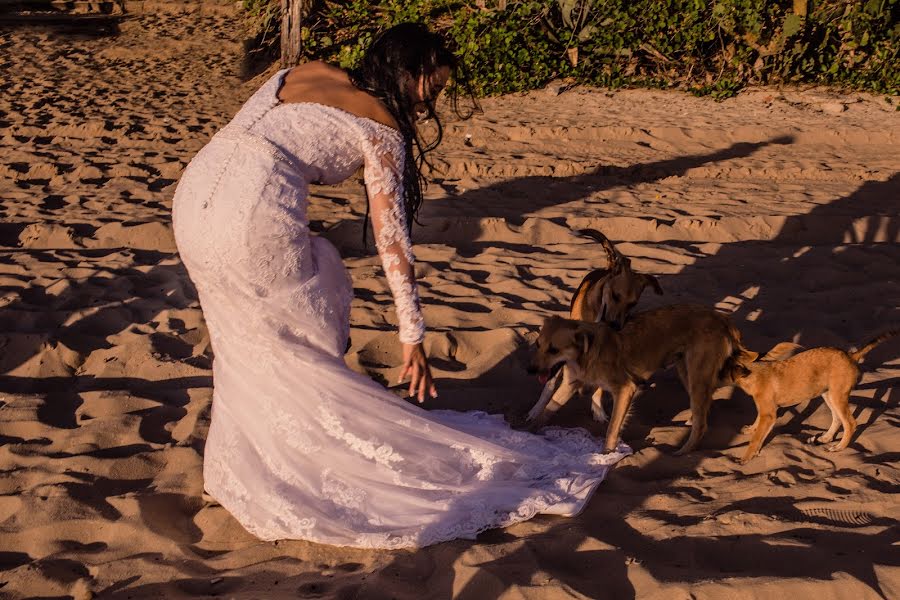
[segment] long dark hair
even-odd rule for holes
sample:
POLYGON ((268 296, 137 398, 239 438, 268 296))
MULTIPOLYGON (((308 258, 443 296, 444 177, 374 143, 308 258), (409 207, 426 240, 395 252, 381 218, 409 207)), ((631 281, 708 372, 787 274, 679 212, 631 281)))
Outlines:
MULTIPOLYGON (((426 97, 423 106, 428 114, 424 117, 433 121, 438 134, 428 142, 423 140, 416 126, 415 108, 408 90, 424 76, 427 85, 434 72, 443 67, 449 67, 454 84, 451 91, 453 108, 458 113, 456 91, 461 80, 456 58, 440 35, 429 31, 426 26, 418 23, 404 23, 391 27, 380 34, 366 51, 358 67, 349 71, 353 85, 379 98, 394 117, 405 140, 405 156, 403 176, 404 201, 407 225, 410 230, 423 200, 423 189, 426 183, 422 174, 422 165, 427 163, 426 154, 437 147, 442 139, 443 127, 435 111, 434 98, 426 97)), ((363 239, 365 245, 369 216, 368 194, 363 239)), ((426 88, 426 96, 431 95, 426 88)))

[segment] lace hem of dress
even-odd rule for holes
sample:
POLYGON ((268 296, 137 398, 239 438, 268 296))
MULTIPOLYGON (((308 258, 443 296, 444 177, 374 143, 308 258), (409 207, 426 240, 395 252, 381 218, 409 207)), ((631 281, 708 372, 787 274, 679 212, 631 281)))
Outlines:
MULTIPOLYGON (((603 454, 599 453, 600 443, 585 430, 550 427, 542 430, 544 441, 550 443, 543 455, 534 454, 513 470, 507 469, 495 473, 492 467, 510 459, 478 451, 475 456, 462 447, 460 456, 470 456, 458 465, 461 472, 470 472, 478 482, 505 481, 522 486, 522 500, 513 506, 490 506, 490 497, 474 495, 467 499, 466 492, 446 491, 434 500, 446 514, 445 523, 432 523, 404 528, 403 534, 380 531, 361 532, 336 536, 318 532, 320 526, 315 517, 303 513, 303 507, 286 501, 291 494, 289 489, 280 484, 273 486, 274 493, 252 494, 236 486, 227 461, 207 460, 204 473, 207 490, 254 535, 264 540, 297 539, 323 544, 370 549, 419 548, 454 539, 471 539, 486 530, 505 527, 528 520, 541 512, 572 516, 583 508, 610 468, 631 451, 627 446, 621 444, 615 453, 603 454), (275 520, 264 524, 251 518, 251 503, 277 508, 275 520), (480 468, 473 474, 470 469, 472 460, 480 464, 480 468), (577 497, 570 491, 573 487, 581 492, 577 497)), ((345 510, 344 524, 363 528, 381 523, 381 517, 365 512, 366 494, 344 483, 330 469, 323 472, 322 499, 345 510)), ((501 444, 507 452, 527 451, 528 435, 500 425, 501 417, 476 411, 467 413, 455 413, 453 419, 497 428, 486 438, 501 444)), ((403 474, 402 460, 393 449, 368 447, 354 439, 347 442, 355 451, 385 465, 397 473, 395 484, 410 486, 403 474)), ((428 484, 419 489, 440 491, 440 486, 428 484)))

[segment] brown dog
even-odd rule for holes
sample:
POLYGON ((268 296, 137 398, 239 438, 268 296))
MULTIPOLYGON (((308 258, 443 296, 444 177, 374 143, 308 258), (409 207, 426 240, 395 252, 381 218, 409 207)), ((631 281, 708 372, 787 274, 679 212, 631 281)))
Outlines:
MULTIPOLYGON (((570 319, 589 322, 603 322, 618 330, 623 326, 646 287, 651 286, 659 296, 663 291, 656 277, 632 271, 630 260, 619 252, 604 234, 584 229, 581 233, 598 241, 607 253, 607 268, 594 270, 584 277, 573 296, 570 306, 570 319)), ((571 373, 566 366, 546 382, 540 398, 529 413, 527 419, 529 423, 534 423, 551 401, 560 406, 578 390, 571 373), (563 384, 554 392, 560 377, 563 384)), ((593 417, 600 422, 607 422, 608 418, 602 404, 603 389, 597 389, 594 394, 591 402, 593 417)))
POLYGON ((752 397, 757 409, 756 421, 746 430, 752 437, 741 462, 745 463, 759 454, 762 445, 774 426, 777 408, 795 405, 822 395, 832 414, 832 424, 825 433, 808 439, 810 443, 831 443, 840 426, 844 427, 841 441, 828 447, 828 451, 840 451, 848 446, 856 429, 856 423, 849 406, 850 393, 860 377, 858 365, 869 351, 879 344, 898 334, 900 330, 892 330, 879 336, 858 350, 849 352, 840 349, 828 347, 813 348, 791 356, 799 348, 796 344, 784 343, 778 345, 760 360, 748 365, 732 365, 729 377, 734 380, 734 384, 752 397))
MULTIPOLYGON (((709 308, 691 305, 672 305, 643 312, 633 316, 619 332, 604 323, 595 324, 552 317, 546 320, 540 334, 529 371, 545 378, 552 376, 564 366, 569 367, 576 382, 594 385, 611 393, 614 399, 613 413, 604 447, 607 452, 615 449, 624 420, 639 386, 656 371, 674 364, 681 380, 689 394, 692 413, 691 434, 676 454, 684 454, 695 447, 707 429, 707 415, 714 391, 719 385, 726 364, 734 368, 752 362, 759 355, 743 348, 740 333, 724 314, 709 308)), ((568 397, 549 405, 534 419, 537 424, 545 423, 559 407, 567 401, 568 397)))

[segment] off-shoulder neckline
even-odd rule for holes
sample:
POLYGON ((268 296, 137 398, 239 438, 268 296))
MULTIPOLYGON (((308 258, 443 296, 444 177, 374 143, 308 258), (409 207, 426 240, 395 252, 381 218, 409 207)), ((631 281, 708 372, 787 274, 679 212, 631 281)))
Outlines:
POLYGON ((345 109, 331 105, 315 102, 308 101, 298 102, 281 102, 280 100, 279 105, 286 106, 290 106, 295 105, 299 106, 306 105, 322 107, 328 109, 344 114, 357 120, 373 124, 398 136, 403 137, 402 132, 398 129, 369 117, 365 117, 354 113, 345 109))
POLYGON ((276 101, 276 106, 307 105, 323 107, 337 112, 353 118, 357 120, 373 124, 398 136, 402 139, 404 138, 403 134, 399 129, 374 119, 356 114, 348 110, 335 106, 318 102, 307 101, 295 102, 284 102, 278 97, 278 93, 283 85, 284 78, 291 69, 284 69, 277 74, 277 84, 273 95, 276 101))

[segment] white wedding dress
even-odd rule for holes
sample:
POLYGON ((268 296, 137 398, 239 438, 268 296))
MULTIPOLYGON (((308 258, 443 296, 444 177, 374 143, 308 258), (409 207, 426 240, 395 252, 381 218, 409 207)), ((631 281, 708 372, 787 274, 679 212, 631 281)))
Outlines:
POLYGON ((321 543, 368 548, 420 547, 454 538, 472 538, 481 531, 526 520, 538 513, 572 515, 580 511, 612 465, 629 451, 624 444, 617 453, 601 454, 601 442, 582 429, 548 428, 540 435, 512 430, 501 416, 481 412, 427 411, 401 399, 372 380, 349 369, 342 358, 348 338, 352 283, 336 249, 328 241, 310 234, 306 215, 308 184, 340 182, 364 165, 376 243, 397 308, 401 341, 419 342, 424 333, 401 197, 403 139, 395 129, 335 108, 313 103, 281 103, 276 95, 286 71, 279 71, 252 96, 235 117, 190 161, 174 197, 173 220, 178 249, 199 294, 214 352, 212 418, 204 456, 204 486, 248 531, 263 539, 302 539, 321 543))

